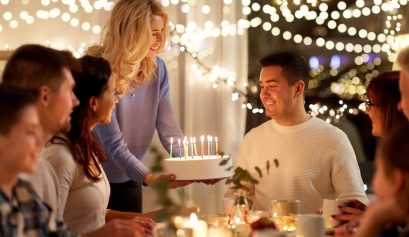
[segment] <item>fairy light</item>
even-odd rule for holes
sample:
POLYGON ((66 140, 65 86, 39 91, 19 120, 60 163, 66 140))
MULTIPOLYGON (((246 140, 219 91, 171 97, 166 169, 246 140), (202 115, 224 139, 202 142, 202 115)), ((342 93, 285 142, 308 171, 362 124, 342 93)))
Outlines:
MULTIPOLYGON (((298 44, 301 43, 307 46, 314 44, 321 48, 328 50, 352 52, 359 54, 380 53, 387 53, 390 60, 394 59, 397 42, 395 36, 400 32, 402 16, 388 19, 384 24, 388 26, 386 31, 378 34, 344 24, 338 24, 340 18, 355 18, 399 10, 403 6, 407 4, 407 0, 391 0, 385 3, 380 0, 374 0, 372 5, 362 0, 357 0, 352 8, 347 6, 344 1, 338 1, 337 10, 328 12, 328 4, 317 0, 293 1, 297 9, 293 12, 290 8, 289 1, 276 1, 277 7, 267 4, 262 4, 249 0, 241 0, 243 14, 249 15, 253 12, 263 12, 269 15, 269 21, 264 21, 258 17, 251 19, 240 19, 236 22, 221 21, 220 24, 210 21, 206 21, 203 26, 196 23, 185 26, 173 23, 175 34, 170 38, 169 57, 179 56, 180 52, 187 53, 195 60, 195 64, 199 65, 194 71, 199 75, 205 75, 213 80, 212 87, 217 88, 224 84, 233 89, 237 88, 235 81, 227 78, 236 78, 230 74, 229 76, 223 75, 223 71, 218 73, 211 72, 214 67, 204 71, 201 60, 213 54, 214 50, 213 46, 204 47, 203 43, 205 40, 222 36, 225 37, 241 35, 250 27, 262 27, 264 31, 270 32, 274 36, 280 36, 284 39, 298 44), (287 29, 281 28, 273 23, 283 20, 290 23, 297 19, 313 20, 319 25, 325 25, 342 33, 351 36, 358 36, 369 41, 365 44, 336 42, 322 38, 313 39, 309 35, 304 36, 287 29)), ((85 21, 75 15, 80 11, 90 14, 95 11, 100 10, 111 11, 115 1, 97 0, 91 4, 88 0, 74 1, 61 1, 66 8, 53 8, 53 4, 59 1, 41 0, 41 4, 51 10, 40 9, 32 16, 27 12, 22 11, 18 13, 4 13, 3 17, 9 24, 0 25, 0 33, 5 27, 16 28, 25 23, 32 24, 37 19, 41 20, 58 19, 65 23, 78 28, 85 32, 90 32, 94 34, 100 34, 102 30, 100 25, 85 21)), ((177 5, 180 11, 187 14, 192 11, 195 1, 179 0, 160 0, 164 6, 177 5)), ((199 10, 202 14, 207 15, 212 13, 212 8, 208 5, 202 5, 199 10)), ((246 97, 246 93, 232 92, 232 100, 237 101, 239 97, 246 97)), ((223 0, 223 12, 228 13, 229 6, 233 0, 223 0)), ((362 56, 357 56, 354 61, 361 66, 366 63, 362 56)), ((338 75, 339 70, 331 67, 330 76, 338 75)), ((169 67, 176 67, 178 62, 170 62, 169 67)), ((0 4, 7 5, 10 1, 0 0, 0 4)), ((23 4, 29 4, 29 0, 22 0, 23 4)), ((261 111, 256 108, 252 106, 252 111, 261 111)), ((355 88, 355 92, 359 94, 360 88, 355 88)), ((80 50, 76 50, 77 55, 81 54, 80 50)), ((316 71, 317 75, 324 69, 316 71)))

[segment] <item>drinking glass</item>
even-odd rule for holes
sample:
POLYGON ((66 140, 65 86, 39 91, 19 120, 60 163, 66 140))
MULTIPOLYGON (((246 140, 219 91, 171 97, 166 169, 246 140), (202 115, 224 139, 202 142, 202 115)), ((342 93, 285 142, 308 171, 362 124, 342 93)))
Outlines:
POLYGON ((272 217, 277 227, 280 231, 291 231, 295 230, 296 225, 295 222, 295 216, 299 214, 300 205, 300 201, 298 200, 272 200, 270 204, 270 208, 269 210, 272 217))
POLYGON ((230 216, 232 215, 233 210, 235 203, 235 198, 233 197, 224 197, 222 200, 222 208, 225 215, 230 216))

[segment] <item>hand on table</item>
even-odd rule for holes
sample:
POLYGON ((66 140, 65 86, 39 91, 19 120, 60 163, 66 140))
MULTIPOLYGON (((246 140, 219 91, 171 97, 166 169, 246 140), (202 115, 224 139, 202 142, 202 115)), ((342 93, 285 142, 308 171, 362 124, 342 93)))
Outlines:
POLYGON ((153 229, 156 224, 156 222, 150 218, 139 216, 135 217, 132 220, 141 226, 144 230, 144 234, 148 235, 152 235, 152 233, 153 229))
POLYGON ((351 200, 347 201, 347 205, 345 206, 339 206, 340 211, 341 209, 342 214, 334 215, 331 217, 336 220, 345 223, 335 227, 334 230, 336 236, 348 236, 352 235, 353 231, 359 224, 359 222, 362 217, 363 212, 365 211, 366 207, 364 204, 359 201, 354 199, 355 200, 351 200))

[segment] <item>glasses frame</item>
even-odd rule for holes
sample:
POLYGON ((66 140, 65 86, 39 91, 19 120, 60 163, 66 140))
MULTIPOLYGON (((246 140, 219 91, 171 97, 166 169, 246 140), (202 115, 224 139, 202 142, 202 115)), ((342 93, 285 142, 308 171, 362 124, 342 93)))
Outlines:
POLYGON ((372 108, 370 107, 376 107, 380 105, 373 103, 370 99, 366 98, 364 102, 366 111, 368 111, 372 108))

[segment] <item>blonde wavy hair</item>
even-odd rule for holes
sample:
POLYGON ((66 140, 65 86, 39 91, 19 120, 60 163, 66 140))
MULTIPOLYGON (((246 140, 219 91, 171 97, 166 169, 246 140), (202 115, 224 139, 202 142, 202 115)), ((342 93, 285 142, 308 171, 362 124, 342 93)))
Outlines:
POLYGON ((404 70, 409 73, 409 47, 405 47, 407 48, 402 49, 400 53, 399 53, 397 58, 397 62, 401 69, 404 70))
POLYGON ((150 58, 146 57, 150 49, 152 40, 151 17, 155 15, 162 17, 164 24, 162 37, 164 42, 158 47, 158 53, 164 50, 167 37, 169 33, 169 22, 168 17, 160 3, 155 0, 119 0, 114 7, 109 20, 105 26, 101 41, 103 45, 92 46, 87 50, 87 54, 104 57, 110 64, 116 79, 116 88, 119 93, 123 95, 154 76, 157 67, 155 58, 150 58))

